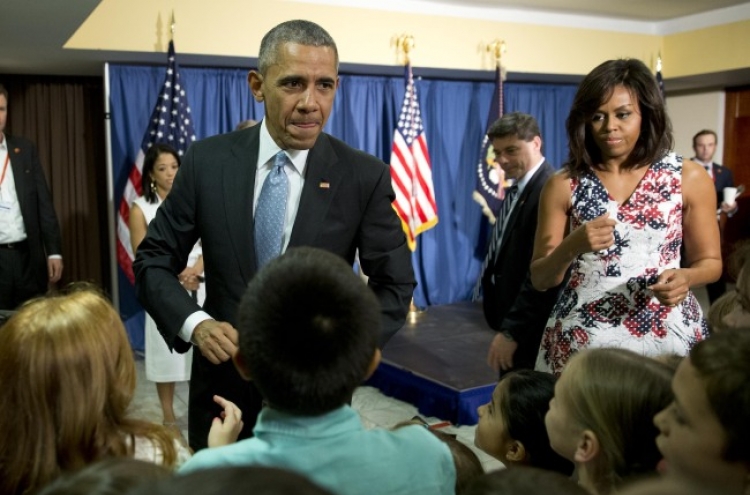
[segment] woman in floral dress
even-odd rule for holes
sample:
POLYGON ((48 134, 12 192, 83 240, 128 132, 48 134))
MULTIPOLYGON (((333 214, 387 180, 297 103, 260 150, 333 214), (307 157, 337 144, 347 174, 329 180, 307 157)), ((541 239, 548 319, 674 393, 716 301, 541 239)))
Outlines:
POLYGON ((650 356, 672 353, 685 355, 695 343, 707 337, 707 325, 691 288, 717 280, 721 271, 719 236, 715 213, 716 200, 713 184, 703 168, 672 153, 673 139, 669 120, 659 88, 649 69, 641 61, 625 59, 606 61, 585 77, 579 88, 566 124, 570 149, 569 158, 563 169, 549 180, 542 194, 531 272, 533 287, 543 291, 561 283, 570 269, 570 278, 548 321, 535 369, 560 373, 573 353, 587 347, 619 347, 650 356), (685 258, 681 264, 682 247, 685 258))

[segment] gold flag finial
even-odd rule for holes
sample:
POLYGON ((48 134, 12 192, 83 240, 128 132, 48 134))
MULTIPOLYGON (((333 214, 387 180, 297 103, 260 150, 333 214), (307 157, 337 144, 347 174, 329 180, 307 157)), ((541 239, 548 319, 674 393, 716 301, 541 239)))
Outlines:
POLYGON ((170 40, 174 41, 173 40, 175 29, 175 20, 174 11, 172 11, 171 19, 170 34, 170 40))
POLYGON ((503 40, 498 40, 496 39, 487 45, 486 50, 494 57, 496 65, 499 65, 502 57, 507 51, 506 44, 503 40))
POLYGON ((410 54, 411 50, 415 47, 414 36, 407 34, 402 34, 393 37, 391 44, 396 46, 396 48, 400 57, 403 57, 404 63, 407 64, 410 62, 410 54))
POLYGON ((659 72, 663 71, 662 70, 662 58, 660 52, 658 52, 656 67, 656 71, 659 72))

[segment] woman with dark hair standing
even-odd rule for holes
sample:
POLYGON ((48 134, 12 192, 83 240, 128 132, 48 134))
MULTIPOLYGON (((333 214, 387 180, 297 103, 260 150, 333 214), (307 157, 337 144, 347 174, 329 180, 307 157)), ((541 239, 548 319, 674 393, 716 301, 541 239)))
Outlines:
POLYGON ((715 190, 703 167, 672 153, 673 139, 670 123, 658 85, 649 69, 639 60, 625 59, 604 62, 587 75, 580 85, 566 123, 570 152, 564 168, 549 180, 542 193, 531 271, 533 287, 544 291, 561 283, 570 269, 570 278, 547 324, 536 366, 538 370, 560 373, 571 355, 585 347, 620 347, 651 356, 668 353, 686 355, 691 347, 707 335, 707 327, 698 302, 690 289, 716 280, 722 271, 718 229, 715 220, 715 190), (685 259, 681 265, 681 248, 684 244, 685 259))
MULTIPOLYGON (((179 157, 176 151, 166 144, 154 144, 149 148, 144 158, 142 173, 142 196, 135 200, 130 211, 129 223, 131 243, 134 254, 146 235, 148 225, 155 216, 158 208, 171 190, 174 179, 180 165, 179 157)), ((160 334, 153 319, 146 313, 145 326, 145 355, 147 379, 156 383, 157 391, 162 408, 164 425, 170 428, 175 435, 180 435, 173 406, 175 382, 189 380, 192 360, 192 349, 183 355, 171 351, 160 334)), ((206 297, 201 281, 203 269, 202 252, 199 243, 190 254, 187 268, 179 275, 180 281, 186 290, 194 292, 200 305, 206 297)))

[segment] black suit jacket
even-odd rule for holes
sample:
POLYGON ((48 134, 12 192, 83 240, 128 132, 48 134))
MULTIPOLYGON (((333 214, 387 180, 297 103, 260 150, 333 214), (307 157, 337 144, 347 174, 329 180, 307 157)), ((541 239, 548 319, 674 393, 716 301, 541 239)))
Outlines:
MULTIPOLYGON (((192 145, 183 160, 172 189, 149 226, 147 236, 139 247, 134 265, 138 298, 153 318, 169 346, 183 353, 190 346, 177 336, 181 326, 189 315, 201 309, 180 285, 176 277, 186 264, 189 252, 198 239, 202 241, 207 295, 203 309, 215 319, 236 325, 238 304, 257 268, 254 247, 253 201, 260 130, 258 126, 206 139, 192 145)), ((369 284, 382 304, 382 344, 403 325, 415 284, 411 258, 399 220, 391 206, 394 197, 388 166, 376 158, 352 148, 327 134, 321 134, 308 155, 304 184, 289 246, 313 246, 335 253, 351 263, 358 248, 362 268, 369 277, 369 284)), ((249 388, 229 363, 214 366, 197 351, 194 355, 190 392, 190 444, 195 447, 203 446, 211 420, 218 412, 210 397, 217 393, 239 404, 254 400, 242 396, 242 390, 249 388)), ((253 424, 252 411, 245 410, 243 436, 248 436, 253 424)))
MULTIPOLYGON (((717 196, 717 209, 719 209, 723 200, 723 189, 726 187, 734 187, 733 175, 730 169, 716 163, 712 163, 712 170, 715 188, 717 196)), ((690 160, 696 161, 695 156, 690 160)))
POLYGON ((518 343, 518 347, 514 355, 514 368, 533 368, 544 329, 559 292, 559 287, 542 292, 535 290, 530 282, 530 266, 538 217, 539 200, 542 189, 548 178, 556 171, 545 161, 526 185, 520 195, 511 213, 504 231, 501 246, 496 260, 488 265, 482 277, 484 315, 489 326, 495 330, 509 332, 518 343))
POLYGON ((40 294, 46 292, 49 278, 47 263, 47 255, 62 254, 60 231, 52 200, 36 148, 31 142, 23 138, 5 135, 14 177, 15 186, 29 246, 30 262, 29 270, 40 294))
POLYGON ((713 163, 712 168, 715 187, 717 195, 717 210, 723 201, 723 189, 726 187, 734 187, 733 174, 729 169, 719 164, 713 163))

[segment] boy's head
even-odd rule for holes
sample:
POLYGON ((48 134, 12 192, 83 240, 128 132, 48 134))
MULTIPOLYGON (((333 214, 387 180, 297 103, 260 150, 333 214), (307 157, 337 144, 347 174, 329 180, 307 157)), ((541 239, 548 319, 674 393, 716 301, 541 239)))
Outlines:
POLYGON ((234 361, 242 376, 253 381, 272 408, 298 415, 318 415, 336 409, 349 401, 355 389, 376 367, 380 357, 377 342, 380 326, 380 305, 373 293, 354 273, 351 267, 338 256, 319 249, 303 247, 290 249, 283 255, 271 261, 252 280, 240 304, 238 327, 240 349, 234 361))
POLYGON ((681 363, 673 380, 674 401, 653 419, 660 433, 656 440, 658 446, 665 459, 668 474, 726 489, 730 493, 740 493, 750 479, 750 453, 747 446, 750 441, 750 427, 747 420, 750 412, 750 333, 746 330, 730 329, 716 334, 694 346, 688 358, 681 363))

